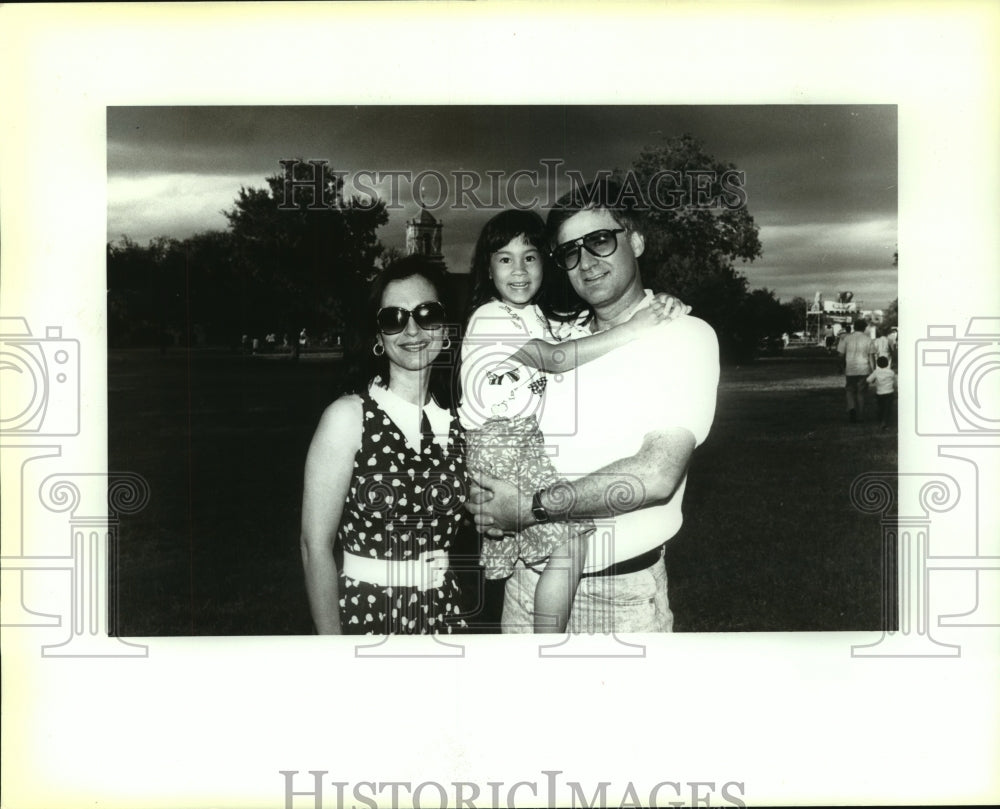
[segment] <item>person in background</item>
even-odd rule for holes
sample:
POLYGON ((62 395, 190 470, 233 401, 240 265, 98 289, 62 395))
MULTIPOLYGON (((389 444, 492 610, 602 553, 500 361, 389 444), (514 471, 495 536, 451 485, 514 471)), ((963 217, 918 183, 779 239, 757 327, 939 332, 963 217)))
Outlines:
POLYGON ((877 356, 875 369, 867 378, 867 382, 875 386, 877 409, 881 429, 886 430, 889 424, 894 396, 897 388, 897 375, 889 366, 889 359, 887 355, 877 356))
POLYGON ((866 390, 866 379, 875 367, 874 356, 874 342, 866 333, 867 324, 865 320, 859 319, 854 322, 853 331, 847 334, 838 344, 838 352, 845 376, 846 403, 848 416, 851 423, 863 420, 863 415, 866 390))
POLYGON ((881 327, 877 329, 877 335, 874 339, 874 348, 876 360, 880 357, 885 357, 889 358, 891 354, 890 344, 885 329, 881 327))

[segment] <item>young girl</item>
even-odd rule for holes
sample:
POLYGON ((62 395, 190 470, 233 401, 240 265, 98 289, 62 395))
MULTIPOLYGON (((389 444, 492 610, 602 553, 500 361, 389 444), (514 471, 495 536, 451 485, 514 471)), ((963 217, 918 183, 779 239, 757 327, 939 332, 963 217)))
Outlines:
POLYGON ((890 367, 890 358, 885 355, 879 355, 876 361, 876 369, 865 379, 869 385, 875 385, 876 399, 881 430, 887 430, 891 414, 893 400, 897 385, 897 375, 890 367))
MULTIPOLYGON (((517 480, 523 492, 550 487, 560 479, 545 451, 538 420, 546 381, 546 373, 565 372, 593 360, 640 336, 643 332, 682 313, 687 309, 668 296, 657 296, 649 307, 639 310, 629 321, 604 332, 561 342, 552 327, 559 319, 555 312, 544 311, 547 266, 544 222, 534 211, 510 210, 493 217, 484 227, 478 239, 472 262, 472 310, 461 349, 461 402, 458 415, 466 432, 466 461, 471 474, 481 471, 493 476, 517 480)), ((535 570, 544 563, 534 597, 534 632, 564 632, 585 560, 586 537, 594 528, 592 521, 583 520, 571 523, 541 523, 499 540, 483 537, 481 560, 489 580, 510 577, 518 557, 535 570)))

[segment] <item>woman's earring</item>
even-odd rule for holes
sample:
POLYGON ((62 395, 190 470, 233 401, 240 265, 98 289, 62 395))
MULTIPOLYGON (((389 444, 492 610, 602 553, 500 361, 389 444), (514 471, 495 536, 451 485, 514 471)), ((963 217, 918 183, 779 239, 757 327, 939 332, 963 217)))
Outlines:
POLYGON ((450 348, 452 343, 451 342, 450 336, 446 335, 445 338, 442 348, 444 350, 446 350, 450 348))
POLYGON ((384 345, 378 342, 376 342, 372 350, 374 356, 379 357, 383 356, 385 353, 384 345))

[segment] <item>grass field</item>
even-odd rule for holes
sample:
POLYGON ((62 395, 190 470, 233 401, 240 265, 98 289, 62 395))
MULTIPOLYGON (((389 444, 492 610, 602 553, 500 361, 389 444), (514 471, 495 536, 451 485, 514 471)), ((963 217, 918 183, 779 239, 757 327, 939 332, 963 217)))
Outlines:
MULTIPOLYGON (((122 521, 112 585, 119 609, 110 622, 121 636, 306 634, 312 630, 302 579, 298 539, 303 462, 318 417, 335 393, 339 363, 333 359, 270 360, 209 351, 168 353, 135 350, 109 352, 109 470, 142 474, 152 489, 148 507, 122 521)), ((842 380, 834 360, 817 349, 806 348, 723 371, 716 420, 710 439, 696 451, 687 488, 684 529, 666 547, 671 600, 677 631, 873 630, 882 627, 882 539, 878 518, 855 510, 848 499, 851 482, 862 472, 896 470, 896 430, 879 431, 872 405, 863 424, 848 424, 844 410, 842 380)), ((469 531, 459 551, 474 557, 476 538, 469 531)), ((472 620, 485 625, 496 617, 489 608, 472 620)))

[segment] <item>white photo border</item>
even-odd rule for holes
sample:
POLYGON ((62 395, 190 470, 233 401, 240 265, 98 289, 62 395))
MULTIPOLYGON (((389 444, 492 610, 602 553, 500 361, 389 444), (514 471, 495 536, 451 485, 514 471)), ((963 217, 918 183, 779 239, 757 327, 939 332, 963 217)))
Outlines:
MULTIPOLYGON (((496 103, 540 104, 869 103, 898 104, 902 331, 913 350, 929 328, 953 327, 959 341, 975 318, 998 317, 998 164, 1000 75, 994 45, 1000 35, 1000 12, 990 3, 704 4, 529 5, 455 3, 72 5, 0 8, 3 107, 0 200, 2 313, 79 342, 80 430, 3 449, 3 544, 64 506, 73 486, 98 539, 114 532, 113 518, 87 502, 89 477, 107 473, 105 297, 106 108, 121 105, 496 103), (51 492, 49 513, 11 498, 24 452, 57 459, 51 470, 75 479, 51 492)), ((853 650, 879 641, 877 633, 649 637, 641 658, 540 658, 531 636, 502 644, 489 637, 467 638, 463 657, 359 660, 350 646, 312 638, 138 639, 114 657, 64 657, 39 653, 53 638, 45 629, 4 626, 3 789, 6 806, 245 807, 286 806, 286 771, 297 771, 295 790, 309 791, 313 771, 325 772, 326 806, 336 806, 334 782, 476 782, 489 805, 487 782, 528 782, 519 799, 525 806, 545 799, 546 770, 582 785, 588 797, 605 781, 610 804, 618 807, 630 784, 643 802, 658 782, 684 784, 682 797, 662 790, 663 800, 691 800, 690 783, 743 784, 730 793, 752 804, 989 803, 998 802, 997 627, 936 620, 966 602, 970 574, 988 591, 999 583, 966 568, 939 570, 930 612, 937 641, 960 648, 957 656, 858 656, 853 650), (404 705, 372 695, 396 692, 406 677, 425 698, 404 705), (545 699, 545 711, 524 699, 523 682, 545 699), (497 683, 516 695, 496 708, 497 683)), ((916 480, 920 502, 939 502, 945 531, 975 528, 981 538, 1000 536, 985 484, 996 480, 997 454, 981 451, 976 465, 954 460, 957 446, 997 447, 996 433, 917 435, 914 413, 900 407, 900 471, 914 476, 949 477, 965 495, 947 509, 916 480)), ((65 589, 69 573, 54 566, 30 586, 49 597, 65 589)), ((138 483, 123 496, 126 509, 144 496, 138 483)), ((4 585, 23 573, 5 564, 4 585)), ((314 806, 304 794, 290 805, 314 806)))

